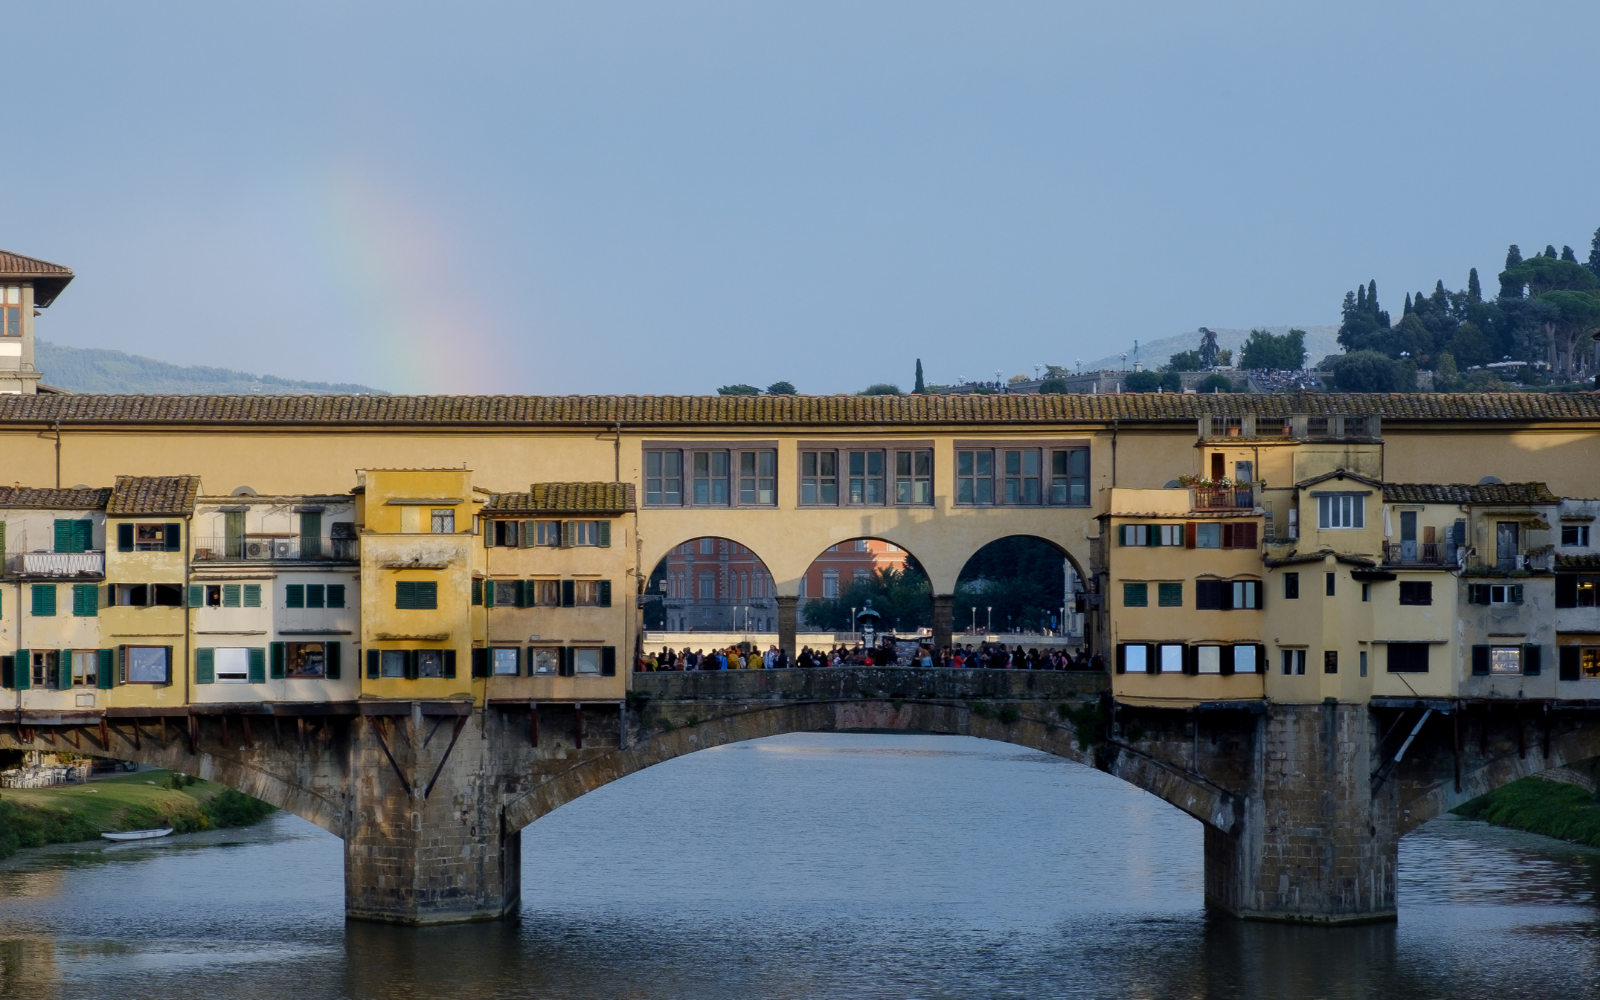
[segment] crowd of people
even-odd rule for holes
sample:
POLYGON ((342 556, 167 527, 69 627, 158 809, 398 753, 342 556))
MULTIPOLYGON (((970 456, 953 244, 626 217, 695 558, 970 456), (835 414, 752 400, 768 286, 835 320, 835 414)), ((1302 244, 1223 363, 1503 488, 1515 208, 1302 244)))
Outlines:
MULTIPOLYGON (((710 651, 666 648, 660 653, 645 653, 637 668, 642 671, 670 671, 812 668, 896 665, 900 658, 896 650, 888 646, 837 645, 828 650, 805 647, 793 658, 773 644, 764 652, 749 643, 710 651)), ((1104 662, 1098 653, 1091 657, 1080 648, 1074 654, 1064 650, 1031 648, 986 642, 978 645, 920 646, 904 665, 925 667, 1048 670, 1104 670, 1104 662)))

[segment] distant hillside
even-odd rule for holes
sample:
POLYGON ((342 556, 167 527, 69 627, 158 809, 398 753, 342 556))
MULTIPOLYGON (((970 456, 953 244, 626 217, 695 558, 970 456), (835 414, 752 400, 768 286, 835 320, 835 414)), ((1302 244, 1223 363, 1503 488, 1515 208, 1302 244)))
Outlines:
POLYGON ((43 383, 79 393, 188 394, 330 394, 363 393, 387 396, 387 392, 359 384, 311 382, 202 366, 182 366, 113 350, 70 347, 36 340, 36 366, 43 374, 43 383))
MULTIPOLYGON (((1173 354, 1195 349, 1199 346, 1201 334, 1197 331, 1138 343, 1138 358, 1149 371, 1165 365, 1173 354)), ((1337 340, 1338 327, 1326 325, 1302 325, 1294 327, 1306 331, 1307 364, 1314 365, 1328 355, 1342 352, 1337 340)), ((1234 362, 1237 363, 1242 345, 1248 338, 1250 330, 1246 328, 1226 328, 1210 327, 1218 336, 1218 346, 1232 350, 1234 362)), ((1083 370, 1118 369, 1123 363, 1117 353, 1084 364, 1083 370)), ((1291 326, 1259 327, 1277 335, 1285 334, 1291 326)), ((1125 348, 1128 352, 1127 367, 1131 369, 1134 358, 1134 346, 1130 344, 1125 348)), ((1072 367, 1063 363, 1061 367, 1072 367)))

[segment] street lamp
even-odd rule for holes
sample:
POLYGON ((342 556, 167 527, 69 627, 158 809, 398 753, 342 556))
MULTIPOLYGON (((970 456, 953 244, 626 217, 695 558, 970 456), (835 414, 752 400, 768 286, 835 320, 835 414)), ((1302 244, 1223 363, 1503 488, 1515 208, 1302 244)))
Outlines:
POLYGON ((992 606, 986 608, 988 615, 986 629, 986 635, 993 634, 992 623, 992 606))
POLYGON ((971 608, 972 615, 971 626, 969 630, 969 634, 976 635, 975 618, 975 613, 976 609, 975 606, 971 608))
POLYGON ((851 635, 851 641, 853 644, 856 640, 856 607, 852 606, 851 611, 850 627, 851 635))

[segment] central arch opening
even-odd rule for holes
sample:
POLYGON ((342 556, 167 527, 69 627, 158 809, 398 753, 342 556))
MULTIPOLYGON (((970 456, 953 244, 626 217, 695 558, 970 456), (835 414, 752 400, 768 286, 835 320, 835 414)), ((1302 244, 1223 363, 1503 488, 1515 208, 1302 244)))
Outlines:
POLYGON ((643 615, 646 630, 674 635, 707 634, 761 635, 778 632, 776 590, 772 575, 758 554, 741 542, 721 536, 698 536, 675 545, 655 566, 647 582, 643 615))
POLYGON ((879 614, 877 631, 893 634, 927 634, 931 625, 931 589, 927 573, 912 553, 888 540, 863 536, 842 541, 828 547, 813 560, 801 581, 799 614, 801 630, 814 636, 849 637, 857 632, 856 616, 869 606, 879 614))

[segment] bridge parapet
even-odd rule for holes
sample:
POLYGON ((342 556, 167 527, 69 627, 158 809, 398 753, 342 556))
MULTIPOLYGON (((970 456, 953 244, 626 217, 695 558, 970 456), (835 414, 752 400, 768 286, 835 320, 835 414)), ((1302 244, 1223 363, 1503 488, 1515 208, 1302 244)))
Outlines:
POLYGON ((749 671, 644 672, 632 675, 634 693, 659 701, 786 701, 835 700, 852 697, 878 697, 950 701, 989 699, 1012 701, 1065 699, 1106 690, 1109 682, 1106 674, 1089 671, 1046 671, 872 667, 825 668, 749 671))

